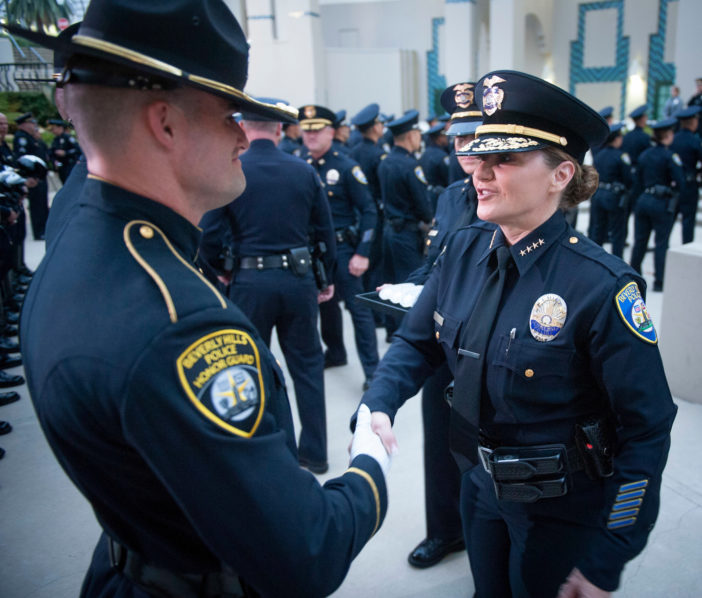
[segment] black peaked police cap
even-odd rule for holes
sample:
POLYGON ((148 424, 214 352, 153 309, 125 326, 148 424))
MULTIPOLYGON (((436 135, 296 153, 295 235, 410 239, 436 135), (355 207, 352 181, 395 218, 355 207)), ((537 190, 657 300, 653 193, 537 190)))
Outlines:
POLYGON ((14 25, 2 25, 11 32, 67 56, 68 62, 63 76, 66 83, 80 82, 139 89, 153 89, 183 86, 193 87, 235 101, 240 110, 274 117, 283 122, 294 122, 297 113, 293 107, 271 106, 258 101, 244 93, 248 70, 249 46, 241 27, 223 0, 92 0, 77 32, 72 36, 51 36, 14 25), (80 57, 88 57, 99 60, 85 60, 80 57))
POLYGON ((475 94, 483 114, 483 124, 476 128, 476 139, 459 150, 458 155, 477 155, 481 154, 531 151, 550 146, 558 147, 582 163, 588 148, 600 146, 609 134, 609 128, 605 120, 594 110, 564 90, 537 77, 520 72, 505 70, 491 72, 481 78, 476 87, 475 94))

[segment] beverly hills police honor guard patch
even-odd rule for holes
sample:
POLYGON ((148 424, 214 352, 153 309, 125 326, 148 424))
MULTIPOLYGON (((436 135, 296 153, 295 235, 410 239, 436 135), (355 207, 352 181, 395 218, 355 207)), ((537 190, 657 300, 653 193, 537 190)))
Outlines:
POLYGON ((262 418, 264 405, 264 388, 258 350, 249 334, 241 330, 225 329, 204 336, 188 347, 178 358, 176 364, 180 381, 190 400, 203 415, 222 428, 237 435, 248 438, 254 434, 262 418))
POLYGON ((567 312, 567 306, 564 300, 558 294, 545 294, 537 299, 532 308, 530 319, 530 331, 533 337, 538 341, 545 342, 553 340, 560 331, 565 323, 567 312))
POLYGON ((632 281, 625 286, 615 297, 615 302, 619 313, 627 327, 638 337, 647 342, 653 344, 657 344, 657 334, 647 310, 646 306, 636 283, 632 281))

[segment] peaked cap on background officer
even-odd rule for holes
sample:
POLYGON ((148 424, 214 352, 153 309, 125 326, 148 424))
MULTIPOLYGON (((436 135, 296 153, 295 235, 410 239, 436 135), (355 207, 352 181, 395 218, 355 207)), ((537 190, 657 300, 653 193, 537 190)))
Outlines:
POLYGON ((351 120, 351 123, 355 126, 362 129, 371 126, 377 122, 381 122, 379 118, 380 112, 380 106, 376 103, 371 103, 358 112, 351 120))
POLYGON ((440 103, 449 115, 450 124, 446 134, 449 135, 469 135, 474 134, 476 129, 482 122, 482 114, 475 100, 475 84, 472 82, 460 82, 447 87, 442 93, 440 97, 440 103))
POLYGON ((419 114, 417 110, 412 109, 407 111, 400 117, 385 124, 395 137, 414 129, 418 129, 419 114))
POLYGON ((654 123, 649 123, 650 128, 655 131, 657 130, 672 129, 676 128, 677 122, 677 117, 670 117, 668 118, 659 120, 654 123))
POLYGON ((342 126, 348 126, 348 123, 346 122, 347 112, 346 110, 340 110, 335 113, 335 117, 334 128, 338 128, 342 126))
POLYGON ((298 108, 299 116, 299 121, 301 129, 307 131, 316 131, 328 126, 333 127, 337 117, 333 111, 325 107, 317 105, 306 105, 298 108))
POLYGON ((632 119, 637 119, 641 117, 646 114, 647 114, 648 110, 648 108, 647 103, 643 105, 639 106, 632 111, 630 112, 628 116, 632 119))
POLYGON ((476 87, 476 96, 482 100, 483 124, 476 128, 476 139, 459 150, 458 155, 469 155, 532 151, 551 146, 560 148, 581 163, 588 149, 600 146, 610 132, 605 120, 594 110, 564 90, 539 78, 521 72, 504 70, 491 72, 481 78, 476 87))
POLYGON ((700 106, 691 106, 685 109, 678 112, 674 115, 676 119, 681 120, 692 118, 699 116, 702 109, 700 106))
POLYGON ((239 109, 264 115, 280 113, 281 122, 292 122, 296 116, 294 108, 285 109, 261 103, 244 93, 248 70, 249 47, 240 25, 223 0, 97 0, 92 0, 76 33, 72 36, 51 36, 14 25, 2 25, 10 32, 62 53, 68 62, 62 78, 64 83, 84 83, 136 89, 158 89, 188 86, 236 101, 239 109))

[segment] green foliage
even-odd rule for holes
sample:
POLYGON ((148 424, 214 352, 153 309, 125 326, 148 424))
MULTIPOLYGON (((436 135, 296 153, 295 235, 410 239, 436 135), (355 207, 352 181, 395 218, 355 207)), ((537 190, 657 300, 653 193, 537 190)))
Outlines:
POLYGON ((27 112, 32 112, 37 119, 40 125, 45 126, 46 122, 49 118, 60 118, 55 107, 42 92, 0 92, 0 112, 6 115, 10 123, 13 123, 16 117, 27 112))
POLYGON ((8 18, 9 22, 16 22, 38 30, 43 30, 48 33, 55 33, 56 24, 59 18, 65 18, 70 19, 71 13, 69 5, 66 1, 54 0, 11 0, 7 8, 8 18))

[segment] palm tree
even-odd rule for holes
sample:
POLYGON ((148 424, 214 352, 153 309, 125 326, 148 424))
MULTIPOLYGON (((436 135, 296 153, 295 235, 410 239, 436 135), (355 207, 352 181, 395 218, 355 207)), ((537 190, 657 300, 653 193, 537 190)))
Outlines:
POLYGON ((55 27, 59 18, 64 18, 69 19, 71 15, 71 8, 65 0, 11 0, 7 6, 7 18, 8 22, 17 22, 29 27, 48 32, 55 27))

